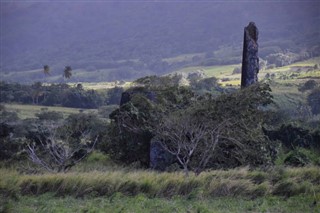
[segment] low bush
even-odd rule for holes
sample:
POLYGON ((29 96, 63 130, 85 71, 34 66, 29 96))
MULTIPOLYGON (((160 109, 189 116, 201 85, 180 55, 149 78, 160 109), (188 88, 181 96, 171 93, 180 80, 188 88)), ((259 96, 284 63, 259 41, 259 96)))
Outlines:
POLYGON ((279 195, 288 197, 300 194, 303 194, 311 191, 312 184, 308 183, 309 182, 297 183, 292 180, 284 180, 282 181, 281 181, 275 185, 273 190, 272 193, 274 195, 279 195))

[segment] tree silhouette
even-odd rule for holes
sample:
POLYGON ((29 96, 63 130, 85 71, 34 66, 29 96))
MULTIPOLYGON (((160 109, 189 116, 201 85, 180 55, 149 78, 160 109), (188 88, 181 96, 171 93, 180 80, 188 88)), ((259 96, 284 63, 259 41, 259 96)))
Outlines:
POLYGON ((68 79, 72 76, 72 71, 71 73, 72 69, 70 66, 66 66, 64 70, 63 76, 68 79))
POLYGON ((49 65, 44 65, 43 70, 44 74, 46 75, 50 75, 50 69, 49 65))

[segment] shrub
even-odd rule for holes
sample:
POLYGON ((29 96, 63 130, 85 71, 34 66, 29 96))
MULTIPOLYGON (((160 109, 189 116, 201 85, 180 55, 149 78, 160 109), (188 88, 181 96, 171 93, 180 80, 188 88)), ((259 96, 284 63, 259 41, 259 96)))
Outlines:
POLYGON ((306 183, 302 184, 299 184, 291 180, 285 179, 275 185, 275 189, 274 187, 272 194, 277 195, 284 196, 288 197, 304 193, 311 191, 311 185, 306 183))
POLYGON ((17 115, 17 113, 7 111, 5 107, 2 105, 0 105, 0 160, 6 160, 4 161, 10 160, 17 159, 18 155, 21 151, 22 150, 21 146, 22 146, 21 140, 17 137, 19 134, 17 129, 19 129, 20 125, 20 121, 17 115))
POLYGON ((311 161, 309 157, 303 152, 299 150, 301 149, 296 149, 294 150, 289 152, 284 160, 284 164, 292 166, 304 166, 310 163, 311 161))
POLYGON ((102 153, 97 151, 93 151, 92 154, 91 152, 89 156, 88 154, 88 158, 87 156, 86 162, 91 163, 97 163, 101 162, 103 163, 108 161, 109 159, 110 158, 106 155, 102 153))
POLYGON ((191 85, 194 89, 199 90, 201 89, 210 91, 215 88, 218 88, 219 86, 216 78, 214 77, 210 77, 212 78, 208 78, 200 79, 201 80, 191 82, 191 85))
POLYGON ((277 53, 271 54, 266 57, 266 59, 270 64, 274 64, 278 67, 285 66, 290 64, 298 60, 299 60, 299 55, 296 54, 291 52, 287 52, 289 53, 277 53))
POLYGON ((319 146, 318 141, 318 137, 319 137, 317 132, 313 132, 306 128, 292 124, 282 124, 279 129, 271 130, 264 129, 264 133, 269 137, 269 139, 274 141, 278 140, 288 149, 293 149, 297 147, 309 148, 313 147, 314 148, 318 148, 319 146))

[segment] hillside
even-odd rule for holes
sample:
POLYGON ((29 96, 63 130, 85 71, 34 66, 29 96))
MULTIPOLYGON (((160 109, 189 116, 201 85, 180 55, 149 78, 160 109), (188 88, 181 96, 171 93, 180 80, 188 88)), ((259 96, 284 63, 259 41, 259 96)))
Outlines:
MULTIPOLYGON (((241 55, 243 28, 251 21, 255 21, 260 31, 260 57, 264 58, 270 54, 291 52, 297 54, 303 54, 309 57, 319 53, 319 10, 320 4, 316 2, 293 2, 261 3, 243 2, 239 3, 233 2, 183 2, 94 2, 21 2, 7 1, 1 3, 1 75, 14 71, 31 71, 27 74, 33 76, 31 70, 41 70, 46 63, 51 67, 52 81, 63 81, 61 74, 65 66, 69 65, 75 70, 80 70, 88 72, 84 80, 77 76, 82 81, 97 81, 96 76, 99 71, 99 77, 102 81, 129 80, 149 74, 163 74, 187 66, 232 64, 241 62, 241 55)), ((22 80, 13 78, 12 80, 22 80)))

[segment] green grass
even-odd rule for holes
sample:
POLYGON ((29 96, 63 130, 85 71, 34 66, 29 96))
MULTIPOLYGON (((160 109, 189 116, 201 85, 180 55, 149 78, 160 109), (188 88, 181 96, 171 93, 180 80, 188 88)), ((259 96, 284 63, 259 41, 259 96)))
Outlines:
POLYGON ((36 117, 35 114, 38 113, 39 113, 45 109, 45 110, 52 111, 61 112, 63 115, 65 117, 70 116, 68 115, 78 113, 81 111, 79 110, 86 112, 95 112, 98 110, 92 109, 85 110, 78 108, 56 107, 46 106, 32 105, 12 104, 4 104, 4 105, 8 111, 18 112, 17 113, 20 119, 30 118, 34 118, 36 117))
POLYGON ((159 213, 177 212, 186 213, 186 212, 193 213, 210 213, 214 212, 218 213, 233 212, 286 212, 290 213, 301 212, 318 212, 320 209, 318 205, 313 205, 314 199, 312 196, 298 196, 285 199, 278 197, 269 197, 254 199, 254 200, 239 198, 213 198, 209 199, 205 198, 199 199, 186 199, 177 197, 172 199, 156 198, 149 198, 142 194, 132 197, 125 196, 120 193, 117 193, 110 197, 92 197, 81 199, 68 196, 64 197, 57 197, 51 194, 46 194, 38 196, 22 196, 18 201, 11 201, 6 204, 6 208, 8 212, 23 212, 27 213, 40 212, 46 213, 51 212, 63 213, 64 212, 101 212, 112 213, 116 212, 131 213, 148 213, 152 212, 159 213))
POLYGON ((212 76, 219 78, 230 77, 234 68, 239 66, 241 65, 224 65, 220 66, 202 66, 188 67, 181 69, 175 72, 180 72, 187 73, 199 70, 204 72, 208 77, 214 77, 212 76))
POLYGON ((210 77, 214 76, 218 78, 226 78, 231 77, 233 71, 235 67, 239 67, 241 65, 225 65, 223 66, 213 66, 204 68, 204 73, 210 77))

